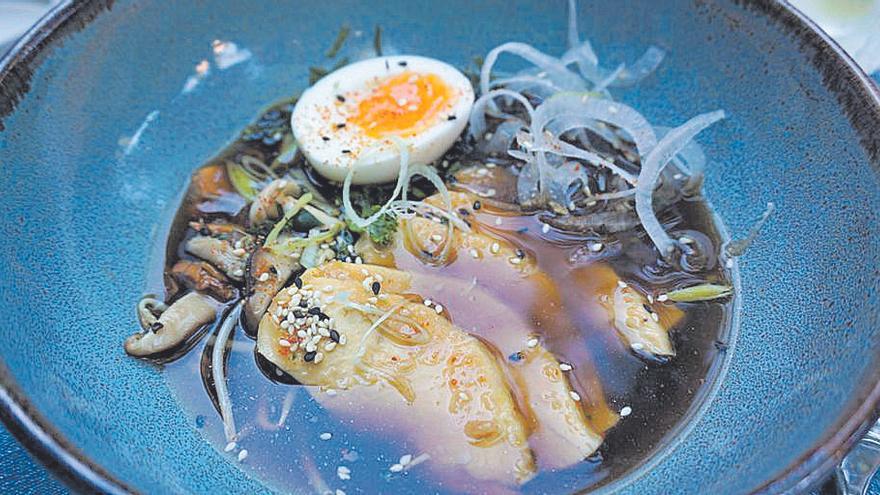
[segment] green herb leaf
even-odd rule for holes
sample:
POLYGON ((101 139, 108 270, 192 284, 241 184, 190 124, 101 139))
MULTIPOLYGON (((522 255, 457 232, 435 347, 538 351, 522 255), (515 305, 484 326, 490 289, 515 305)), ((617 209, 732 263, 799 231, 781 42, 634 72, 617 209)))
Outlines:
POLYGON ((727 297, 731 295, 733 288, 725 285, 707 284, 698 285, 673 291, 666 294, 669 300, 676 302, 696 302, 713 300, 727 297))
POLYGON ((232 162, 226 162, 226 170, 230 181, 237 193, 249 201, 253 201, 257 196, 259 192, 259 188, 256 180, 247 173, 239 164, 232 162))
POLYGON ((345 23, 341 28, 334 42, 331 47, 326 54, 327 58, 332 58, 336 56, 344 44, 350 32, 350 27, 345 23))

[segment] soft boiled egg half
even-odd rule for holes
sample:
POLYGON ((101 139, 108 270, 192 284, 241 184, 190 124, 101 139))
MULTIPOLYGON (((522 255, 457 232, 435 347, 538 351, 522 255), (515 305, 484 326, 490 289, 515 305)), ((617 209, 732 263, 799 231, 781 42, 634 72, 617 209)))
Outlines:
POLYGON ((292 114, 292 130, 300 148, 311 165, 323 176, 341 183, 353 167, 352 184, 376 184, 395 180, 399 174, 401 157, 400 142, 408 149, 410 163, 428 164, 440 158, 453 144, 465 127, 474 101, 474 93, 470 81, 457 69, 438 60, 416 56, 391 56, 368 59, 346 66, 327 75, 302 94, 292 114))

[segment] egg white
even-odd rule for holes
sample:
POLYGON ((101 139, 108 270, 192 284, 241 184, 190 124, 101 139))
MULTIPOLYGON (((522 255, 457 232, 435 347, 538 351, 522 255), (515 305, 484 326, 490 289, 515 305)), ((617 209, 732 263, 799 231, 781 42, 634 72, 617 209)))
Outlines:
POLYGON ((465 128, 474 99, 474 93, 470 82, 460 71, 442 61, 418 56, 389 56, 369 59, 346 66, 327 75, 302 94, 291 116, 292 130, 300 148, 311 165, 323 176, 333 181, 342 182, 352 167, 357 164, 352 179, 353 184, 376 184, 396 180, 400 169, 400 148, 390 137, 375 138, 368 136, 356 125, 347 123, 360 100, 369 96, 374 88, 390 77, 406 71, 422 74, 435 74, 450 88, 452 95, 451 107, 438 114, 436 121, 415 135, 401 138, 409 153, 409 162, 427 164, 439 159, 454 143, 465 128))

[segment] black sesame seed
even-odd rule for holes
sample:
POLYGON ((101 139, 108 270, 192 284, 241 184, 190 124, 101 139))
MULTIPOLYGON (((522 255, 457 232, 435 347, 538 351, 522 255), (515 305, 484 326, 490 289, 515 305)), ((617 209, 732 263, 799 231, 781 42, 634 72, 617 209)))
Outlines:
POLYGON ((312 351, 310 352, 306 352, 303 357, 304 361, 308 362, 312 362, 315 358, 317 353, 316 351, 312 351))
POLYGON ((164 324, 161 324, 163 323, 157 321, 157 322, 152 323, 150 326, 150 331, 155 332, 160 330, 164 328, 164 324))
POLYGON ((348 154, 352 152, 351 151, 347 149, 343 149, 341 152, 344 154, 348 154))
POLYGON ((511 362, 517 362, 521 361, 524 357, 522 352, 516 352, 509 355, 508 358, 511 362))
POLYGON ((308 309, 308 314, 313 315, 317 315, 321 314, 321 309, 318 307, 312 307, 308 309))
POLYGON ((302 299, 299 304, 300 307, 303 308, 308 308, 309 305, 307 300, 303 299, 302 299))
POLYGON ((345 123, 344 123, 335 124, 337 129, 341 129, 347 126, 346 125, 345 123))
POLYGON ((372 292, 375 294, 373 295, 378 295, 381 287, 379 282, 375 281, 374 281, 371 286, 372 292))
POLYGON ((457 116, 455 115, 449 115, 447 118, 448 121, 453 121, 457 119, 457 116))
POLYGON ((481 201, 478 200, 473 203, 473 208, 474 210, 478 210, 480 209, 482 205, 481 201))
POLYGON ((518 228, 517 233, 523 234, 521 233, 525 233, 529 230, 528 229, 527 227, 523 227, 519 229, 518 228))
POLYGON ((464 208, 460 208, 458 211, 459 214, 463 216, 468 216, 470 215, 469 211, 464 208))
POLYGON ((298 309, 294 309, 293 312, 295 318, 300 319, 305 317, 306 315, 302 311, 298 309))
POLYGON ((326 321, 330 319, 329 315, 323 312, 319 312, 318 315, 317 315, 320 320, 326 321))
POLYGON ((325 141, 325 142, 330 140, 330 138, 326 136, 322 136, 322 140, 325 141))
POLYGON ((270 266, 269 270, 273 275, 277 275, 278 273, 278 272, 275 266, 273 265, 274 266, 270 266))
POLYGON ((297 288, 297 289, 301 289, 303 285, 303 283, 302 279, 298 276, 294 278, 294 283, 297 288))
POLYGON ((403 67, 407 66, 407 62, 405 61, 400 61, 399 60, 398 65, 403 67))
POLYGON ((340 95, 336 95, 336 99, 340 102, 344 103, 346 100, 344 96, 340 95))
POLYGON ((385 60, 385 66, 386 70, 389 70, 390 69, 389 65, 388 60, 385 60))
POLYGON ((515 252, 517 257, 520 258, 524 258, 525 256, 525 252, 521 249, 517 248, 515 252))
POLYGON ((332 341, 338 343, 340 339, 340 336, 337 330, 331 329, 329 332, 329 336, 332 341))
POLYGON ((651 307, 647 304, 643 303, 643 307, 648 313, 652 313, 653 311, 651 307))

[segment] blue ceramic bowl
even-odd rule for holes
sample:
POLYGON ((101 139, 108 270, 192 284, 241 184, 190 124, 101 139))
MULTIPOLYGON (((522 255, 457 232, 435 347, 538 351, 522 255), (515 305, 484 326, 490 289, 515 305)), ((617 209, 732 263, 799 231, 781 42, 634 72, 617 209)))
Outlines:
MULTIPOLYGON (((3 322, 0 327, 0 415, 17 437, 75 488, 110 492, 199 493, 298 491, 295 485, 268 487, 206 444, 156 369, 124 356, 120 343, 134 328, 132 311, 162 250, 164 230, 189 172, 230 140, 266 103, 306 86, 308 65, 322 63, 327 41, 344 21, 365 34, 381 23, 387 46, 464 65, 493 46, 508 40, 528 40, 553 53, 564 48, 565 3, 518 0, 424 2, 295 1, 103 2, 62 4, 0 64, 0 219, 3 322), (253 53, 249 62, 207 75, 191 93, 180 92, 200 61, 210 57, 214 39, 230 40, 253 53)), ((716 383, 669 446, 603 490, 637 494, 774 492, 807 488, 822 478, 876 415, 880 366, 880 176, 880 96, 858 69, 789 7, 769 1, 582 1, 580 25, 609 63, 633 59, 650 43, 670 52, 657 74, 620 97, 659 124, 676 124, 699 112, 723 107, 730 117, 700 137, 711 161, 705 192, 733 233, 743 233, 771 200, 778 211, 739 266, 740 288, 736 318, 737 336, 716 383)))

